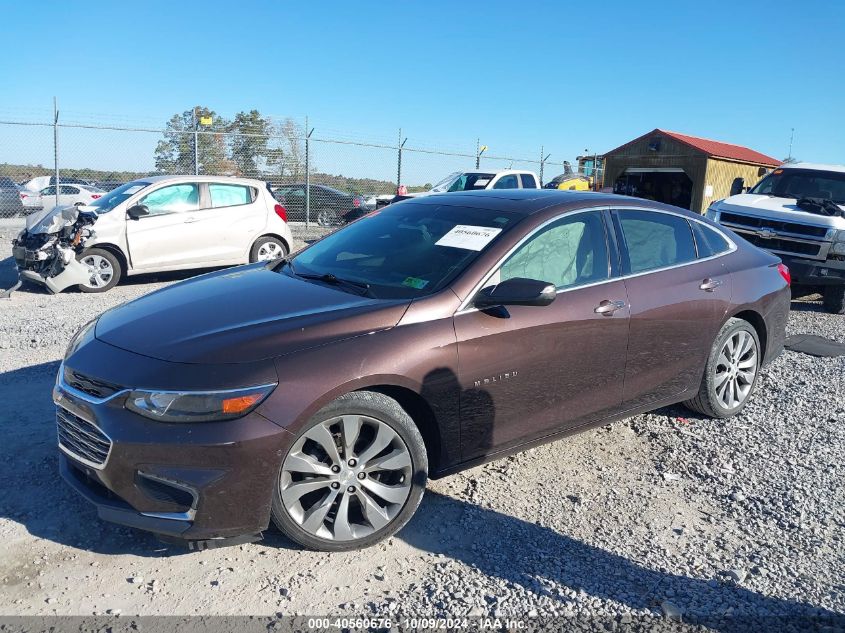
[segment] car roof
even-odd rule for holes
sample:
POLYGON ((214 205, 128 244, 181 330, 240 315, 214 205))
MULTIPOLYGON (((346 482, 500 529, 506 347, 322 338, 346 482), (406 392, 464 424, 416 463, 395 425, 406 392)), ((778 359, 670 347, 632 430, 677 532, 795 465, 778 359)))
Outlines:
POLYGON ((141 177, 134 180, 139 182, 141 181, 151 183, 156 183, 165 181, 180 182, 228 182, 253 185, 254 186, 263 186, 264 182, 259 180, 239 177, 227 176, 199 175, 161 175, 157 176, 141 177))
POLYGON ((587 191, 568 191, 544 189, 493 189, 434 194, 425 196, 407 199, 395 204, 419 204, 457 206, 489 209, 493 211, 505 211, 530 215, 553 207, 563 210, 574 210, 586 207, 632 207, 666 209, 688 215, 692 215, 689 211, 657 202, 628 196, 587 191))
POLYGON ((808 162, 800 162, 794 163, 780 165, 777 169, 810 169, 822 171, 830 171, 834 172, 845 173, 845 165, 812 163, 808 162))
POLYGON ((476 174, 488 174, 492 173, 498 175, 513 173, 517 174, 524 173, 531 174, 535 173, 529 170, 515 169, 474 169, 470 170, 465 170, 461 172, 457 172, 455 173, 476 174))

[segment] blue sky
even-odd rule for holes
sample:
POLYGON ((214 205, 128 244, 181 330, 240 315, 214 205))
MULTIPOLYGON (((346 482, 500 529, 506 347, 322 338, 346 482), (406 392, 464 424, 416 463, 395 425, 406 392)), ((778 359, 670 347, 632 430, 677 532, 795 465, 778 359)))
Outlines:
MULTIPOLYGON (((742 144, 779 158, 787 156, 790 128, 795 127, 794 155, 804 160, 845 163, 845 2, 656 2, 642 1, 582 3, 444 2, 208 2, 4 3, 4 23, 28 26, 5 30, 0 61, 4 84, 0 120, 48 119, 54 94, 66 119, 158 127, 172 114, 202 103, 225 115, 254 108, 275 116, 309 117, 318 134, 393 143, 401 125, 411 145, 473 151, 478 136, 493 154, 535 157, 543 144, 554 160, 572 159, 585 148, 604 152, 656 127, 742 144)), ((148 166, 155 135, 124 136, 68 132, 63 146, 74 161, 148 166)), ((49 130, 11 131, 0 125, 0 160, 41 156, 48 145, 49 130)), ((334 146, 325 148, 324 164, 358 170, 368 163, 389 178, 395 170, 387 156, 334 146)), ((430 179, 452 167, 421 156, 415 177, 430 179)))

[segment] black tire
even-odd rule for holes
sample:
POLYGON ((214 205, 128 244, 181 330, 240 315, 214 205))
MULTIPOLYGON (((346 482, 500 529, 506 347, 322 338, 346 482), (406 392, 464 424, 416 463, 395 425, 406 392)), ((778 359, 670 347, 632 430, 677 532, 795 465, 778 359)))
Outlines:
POLYGON ((826 311, 833 314, 845 314, 845 285, 832 285, 825 288, 823 296, 823 304, 826 311))
POLYGON ((394 399, 376 392, 358 391, 342 396, 317 412, 292 441, 280 465, 272 500, 272 520, 279 530, 295 542, 309 549, 321 551, 346 551, 369 547, 391 536, 405 525, 415 513, 423 496, 427 480, 428 464, 424 442, 419 430, 409 415, 394 399), (411 459, 411 483, 410 492, 401 509, 391 521, 383 527, 363 538, 346 541, 337 541, 319 537, 308 532, 293 519, 284 504, 280 489, 285 458, 300 437, 322 422, 344 415, 358 415, 371 417, 387 425, 397 433, 406 446, 411 459))
POLYGON ((688 408, 709 417, 723 419, 731 417, 740 412, 750 399, 756 387, 759 377, 762 358, 762 351, 757 333, 753 326, 746 321, 736 318, 731 318, 722 327, 716 337, 711 350, 697 395, 684 403, 688 408), (716 376, 720 353, 728 340, 741 330, 750 334, 754 343, 757 359, 754 376, 748 393, 740 404, 732 408, 727 408, 720 403, 716 391, 716 376))
POLYGON ((250 256, 249 260, 251 264, 259 261, 259 252, 264 245, 269 244, 275 244, 281 249, 281 253, 280 257, 288 256, 289 250, 285 243, 277 238, 270 236, 262 236, 253 245, 250 251, 250 256))
POLYGON ((93 248, 85 250, 77 256, 77 261, 83 262, 87 257, 101 257, 109 262, 112 268, 113 273, 107 283, 99 286, 92 286, 80 284, 78 286, 79 290, 86 293, 100 293, 108 291, 116 285, 121 279, 123 272, 120 260, 111 252, 105 249, 93 248))

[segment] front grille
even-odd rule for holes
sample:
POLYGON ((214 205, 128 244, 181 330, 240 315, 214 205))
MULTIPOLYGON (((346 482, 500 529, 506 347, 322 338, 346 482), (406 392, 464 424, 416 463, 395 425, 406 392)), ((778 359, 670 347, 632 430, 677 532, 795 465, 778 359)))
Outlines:
POLYGON ((57 407, 56 413, 58 442, 61 448, 75 458, 86 464, 96 467, 102 467, 107 460, 111 447, 111 440, 94 424, 81 418, 62 407, 57 407))
POLYGON ((829 228, 806 225, 798 223, 767 219, 724 212, 720 213, 720 220, 725 223, 746 227, 760 229, 770 229, 782 233, 789 233, 802 236, 824 238, 829 228))
POLYGON ((822 245, 779 238, 765 238, 752 234, 744 232, 740 234, 748 241, 760 248, 767 250, 776 252, 800 255, 804 255, 808 257, 818 257, 822 245))
POLYGON ((64 382, 69 386, 88 395, 97 398, 106 398, 120 391, 121 387, 105 381, 84 375, 65 366, 64 369, 64 382))

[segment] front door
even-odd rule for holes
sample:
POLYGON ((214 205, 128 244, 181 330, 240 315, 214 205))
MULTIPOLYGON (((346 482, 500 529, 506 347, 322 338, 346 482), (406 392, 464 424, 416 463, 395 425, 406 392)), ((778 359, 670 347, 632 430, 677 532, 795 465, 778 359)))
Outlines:
POLYGON ((149 214, 136 220, 127 217, 127 240, 131 262, 135 270, 155 269, 171 266, 176 266, 192 260, 202 245, 194 238, 195 230, 193 225, 200 208, 200 198, 198 183, 178 183, 164 186, 149 193, 139 200, 136 204, 148 206, 149 214))
POLYGON ((629 313, 624 281, 611 279, 607 235, 602 212, 596 211, 570 213, 539 229, 507 258, 485 285, 494 285, 507 278, 522 277, 554 283, 559 291, 552 305, 541 307, 514 306, 484 311, 468 309, 455 315, 459 365, 462 457, 471 459, 613 415, 622 405, 629 313))

